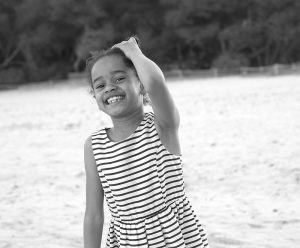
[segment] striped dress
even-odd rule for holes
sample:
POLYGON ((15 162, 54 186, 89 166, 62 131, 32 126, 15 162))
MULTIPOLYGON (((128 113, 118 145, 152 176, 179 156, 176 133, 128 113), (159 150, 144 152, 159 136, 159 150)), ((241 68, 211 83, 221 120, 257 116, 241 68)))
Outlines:
POLYGON ((109 139, 105 128, 92 134, 92 146, 99 176, 111 216, 108 235, 107 234, 106 248, 123 248, 127 247, 146 248, 197 248, 208 247, 206 235, 194 212, 190 203, 185 194, 184 184, 181 163, 181 157, 168 152, 162 143, 155 127, 153 113, 146 113, 140 124, 132 135, 120 142, 114 142, 109 139))

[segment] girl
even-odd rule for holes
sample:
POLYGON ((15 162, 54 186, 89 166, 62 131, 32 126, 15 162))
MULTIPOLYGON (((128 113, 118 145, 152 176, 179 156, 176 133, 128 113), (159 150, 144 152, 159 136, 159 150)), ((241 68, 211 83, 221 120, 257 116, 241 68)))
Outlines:
POLYGON ((159 67, 142 53, 134 37, 115 45, 109 50, 92 56, 87 63, 92 91, 100 110, 109 115, 113 124, 113 128, 104 128, 92 134, 85 142, 84 151, 86 175, 86 208, 84 220, 84 248, 100 248, 104 216, 103 209, 104 195, 112 216, 106 243, 106 247, 171 248, 195 248, 208 247, 207 238, 185 194, 184 183, 182 176, 180 143, 178 138, 179 114, 165 82, 163 74, 159 67), (150 98, 153 111, 145 113, 143 104, 148 93, 150 98))

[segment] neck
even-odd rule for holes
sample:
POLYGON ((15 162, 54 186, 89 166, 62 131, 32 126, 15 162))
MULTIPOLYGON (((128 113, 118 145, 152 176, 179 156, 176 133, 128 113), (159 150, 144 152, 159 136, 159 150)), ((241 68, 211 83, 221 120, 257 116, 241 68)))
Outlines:
POLYGON ((110 129, 109 134, 111 139, 115 140, 115 141, 124 139, 131 135, 136 129, 144 117, 144 112, 143 108, 141 108, 131 114, 127 116, 118 118, 112 117, 111 118, 113 124, 113 128, 110 129))

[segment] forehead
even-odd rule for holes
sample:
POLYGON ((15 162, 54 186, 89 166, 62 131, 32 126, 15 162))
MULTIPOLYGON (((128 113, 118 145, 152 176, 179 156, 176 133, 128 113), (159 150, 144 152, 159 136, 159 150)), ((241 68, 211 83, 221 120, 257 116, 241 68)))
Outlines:
POLYGON ((99 59, 94 65, 92 68, 91 73, 92 79, 93 79, 100 76, 104 76, 110 74, 115 71, 126 71, 129 69, 124 62, 123 58, 121 56, 117 55, 110 55, 99 59))

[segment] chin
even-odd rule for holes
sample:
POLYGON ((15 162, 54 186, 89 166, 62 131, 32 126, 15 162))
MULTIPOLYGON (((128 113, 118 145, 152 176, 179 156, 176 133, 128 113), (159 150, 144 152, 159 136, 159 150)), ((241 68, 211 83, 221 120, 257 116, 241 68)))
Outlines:
POLYGON ((104 111, 107 114, 111 117, 115 117, 115 118, 119 117, 123 117, 127 115, 128 115, 128 113, 127 109, 119 108, 115 108, 117 109, 112 109, 104 111))

